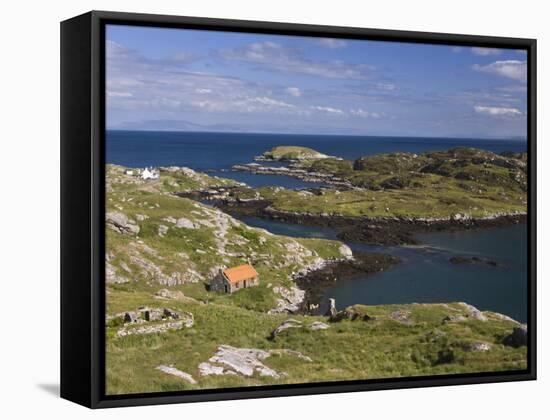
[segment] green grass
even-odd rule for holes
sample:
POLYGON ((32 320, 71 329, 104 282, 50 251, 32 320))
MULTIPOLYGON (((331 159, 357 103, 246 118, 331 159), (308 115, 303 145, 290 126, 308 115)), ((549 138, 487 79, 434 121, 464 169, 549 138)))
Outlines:
POLYGON ((353 185, 360 188, 352 191, 338 191, 334 188, 325 190, 324 194, 312 196, 295 191, 278 188, 263 188, 259 190, 262 197, 272 202, 272 208, 284 211, 362 217, 399 217, 424 218, 428 217, 447 218, 453 214, 460 213, 475 217, 482 217, 526 211, 526 166, 522 155, 498 155, 491 152, 469 148, 456 148, 447 151, 421 154, 403 153, 382 154, 360 158, 354 162, 332 158, 304 162, 298 165, 309 171, 329 173, 349 181, 353 185))
MULTIPOLYGON (((526 349, 506 347, 499 342, 513 327, 512 322, 491 318, 486 322, 471 320, 460 323, 441 323, 447 314, 465 314, 465 309, 459 305, 415 305, 354 306, 354 310, 374 316, 377 320, 366 322, 360 320, 331 323, 329 330, 311 331, 305 328, 285 330, 274 341, 267 339, 274 328, 289 317, 285 315, 273 315, 261 314, 236 307, 217 304, 201 305, 169 301, 165 304, 176 310, 193 312, 196 325, 189 329, 161 334, 115 338, 113 333, 107 341, 107 393, 111 394, 241 386, 414 376, 526 369, 526 349), (312 363, 290 356, 273 356, 263 361, 267 366, 289 375, 278 379, 256 376, 248 378, 240 376, 204 377, 199 376, 198 365, 214 354, 218 346, 224 344, 246 348, 275 349, 289 349, 298 351, 311 358, 312 363), (172 364, 177 368, 190 374, 199 382, 195 386, 154 369, 159 364, 172 364), (404 324, 392 319, 389 314, 398 309, 411 311, 410 324, 404 324), (464 351, 466 344, 479 342, 491 344, 490 351, 477 353, 464 351)), ((327 321, 322 317, 291 316, 307 325, 315 321, 327 321)), ((154 306, 160 303, 142 294, 140 304, 154 306)), ((134 308, 139 301, 122 296, 128 310, 134 308)), ((116 303, 117 309, 122 309, 123 305, 116 303)))

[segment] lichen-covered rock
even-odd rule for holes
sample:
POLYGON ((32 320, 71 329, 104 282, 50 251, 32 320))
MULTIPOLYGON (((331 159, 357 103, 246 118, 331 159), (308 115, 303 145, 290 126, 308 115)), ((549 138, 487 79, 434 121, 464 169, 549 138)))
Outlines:
POLYGON ((487 343, 481 342, 476 342, 474 343, 470 343, 464 346, 464 350, 467 352, 485 352, 490 350, 491 349, 491 345, 487 343))
POLYGON ((158 228, 158 235, 162 237, 164 237, 167 233, 169 229, 168 226, 164 225, 159 225, 158 228))
POLYGON ((209 360, 209 362, 222 365, 227 367, 239 374, 246 376, 251 376, 256 372, 260 374, 260 376, 269 376, 275 378, 279 378, 280 376, 276 371, 263 364, 262 361, 270 356, 269 352, 264 350, 248 348, 238 348, 226 345, 218 346, 218 351, 209 360))
POLYGON ((343 244, 339 247, 339 251, 342 256, 346 259, 352 259, 353 257, 353 253, 350 247, 344 244, 343 244))
POLYGON ((193 385, 197 384, 197 381, 189 374, 178 369, 171 365, 160 365, 156 367, 156 369, 170 375, 175 376, 184 380, 188 382, 193 385))
POLYGON ((301 290, 296 287, 291 287, 290 289, 282 287, 274 287, 272 291, 280 296, 277 300, 277 307, 272 309, 267 312, 272 313, 295 313, 299 311, 302 302, 304 301, 305 291, 301 290))
POLYGON ((474 319, 485 322, 489 319, 480 311, 475 307, 472 305, 468 304, 464 302, 459 302, 459 304, 463 306, 467 310, 468 314, 468 317, 474 319))
POLYGON ((177 228, 196 229, 197 227, 192 221, 184 217, 180 217, 176 222, 176 226, 177 228))
POLYGON ((116 269, 111 263, 107 262, 106 261, 105 270, 106 282, 110 284, 117 284, 128 283, 130 280, 127 278, 118 274, 116 269))
POLYGON ((330 326, 322 322, 318 321, 314 322, 308 327, 311 331, 324 330, 330 328, 330 326))
POLYGON ((272 332, 270 336, 272 340, 282 332, 288 329, 293 328, 301 328, 303 327, 303 323, 299 321, 292 319, 287 319, 274 330, 272 332))
POLYGON ((411 323, 410 319, 411 311, 407 310, 398 310, 391 313, 390 316, 393 320, 397 321, 404 324, 409 324, 411 323))
POLYGON ((282 356, 284 355, 294 357, 309 362, 313 360, 300 352, 288 349, 282 349, 264 350, 252 348, 238 348, 227 345, 220 345, 216 353, 205 362, 199 364, 199 369, 201 376, 216 375, 233 375, 238 374, 249 377, 257 373, 261 376, 268 376, 272 378, 278 379, 287 374, 278 372, 264 364, 263 361, 269 357, 275 355, 282 356))
POLYGON ((140 230, 139 226, 133 221, 128 218, 124 213, 120 212, 107 212, 105 217, 106 227, 110 228, 116 232, 123 234, 133 235, 137 235, 140 230))

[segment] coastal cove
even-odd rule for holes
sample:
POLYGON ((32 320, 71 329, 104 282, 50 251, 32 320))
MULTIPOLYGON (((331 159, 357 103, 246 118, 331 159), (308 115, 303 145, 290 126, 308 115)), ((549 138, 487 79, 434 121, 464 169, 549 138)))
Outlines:
MULTIPOLYGON (((354 251, 385 253, 399 258, 401 263, 380 273, 368 274, 352 279, 340 281, 325 291, 318 314, 325 313, 328 308, 328 298, 335 298, 338 310, 359 303, 369 305, 412 303, 436 303, 454 301, 468 302, 482 310, 488 310, 505 314, 521 322, 527 322, 526 292, 527 272, 526 261, 526 225, 519 224, 512 226, 466 231, 425 233, 415 235, 421 245, 407 246, 374 246, 350 242, 345 242, 354 251), (454 256, 465 256, 491 259, 499 264, 495 267, 481 264, 456 265, 448 261, 454 256)), ((275 234, 299 237, 337 239, 337 231, 328 227, 307 226, 242 215, 240 219, 248 225, 265 229, 275 234)))
MULTIPOLYGON (((438 232, 416 232, 412 235, 417 244, 396 244, 373 245, 356 242, 353 236, 339 236, 336 228, 325 226, 311 226, 295 220, 280 220, 230 212, 235 217, 249 226, 262 228, 274 234, 300 238, 318 238, 344 241, 354 252, 389 254, 399 259, 400 263, 379 273, 369 273, 350 279, 340 280, 323 291, 323 297, 315 314, 326 313, 329 298, 335 298, 338 310, 355 304, 378 305, 392 304, 466 302, 483 310, 499 312, 524 323, 527 319, 527 279, 526 254, 527 230, 524 222, 464 230, 442 229, 438 232), (465 258, 476 263, 452 263, 452 258, 465 258), (491 264, 478 263, 488 260, 491 264)), ((267 150, 279 145, 302 145, 328 155, 351 159, 383 153, 401 152, 418 153, 447 150, 454 147, 470 147, 495 152, 525 152, 525 141, 460 139, 336 136, 285 135, 274 134, 107 131, 107 163, 136 168, 170 166, 187 167, 206 174, 244 183, 253 188, 277 186, 291 190, 304 190, 323 187, 322 183, 309 181, 290 176, 252 173, 231 170, 236 165, 247 164, 267 150)), ((261 165, 277 168, 283 166, 282 162, 272 161, 261 165)))

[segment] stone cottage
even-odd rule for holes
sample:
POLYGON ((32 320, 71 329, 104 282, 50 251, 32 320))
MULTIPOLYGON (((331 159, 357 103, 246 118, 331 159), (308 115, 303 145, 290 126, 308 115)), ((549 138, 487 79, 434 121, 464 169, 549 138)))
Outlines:
POLYGON ((219 273, 214 277, 209 288, 213 291, 228 293, 233 293, 243 288, 251 287, 259 285, 259 276, 256 270, 250 264, 244 264, 242 265, 225 269, 220 269, 219 273))

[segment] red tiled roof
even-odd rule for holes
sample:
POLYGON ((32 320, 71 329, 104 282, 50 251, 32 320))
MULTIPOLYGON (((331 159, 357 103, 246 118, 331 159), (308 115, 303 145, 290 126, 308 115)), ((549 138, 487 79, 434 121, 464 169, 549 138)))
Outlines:
POLYGON ((236 283, 240 281, 250 279, 259 276, 257 272, 251 265, 247 264, 242 265, 230 268, 224 270, 223 273, 228 280, 232 283, 236 283))

